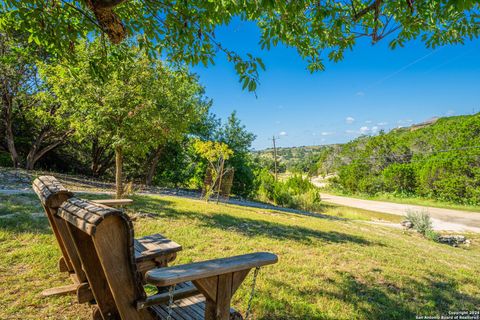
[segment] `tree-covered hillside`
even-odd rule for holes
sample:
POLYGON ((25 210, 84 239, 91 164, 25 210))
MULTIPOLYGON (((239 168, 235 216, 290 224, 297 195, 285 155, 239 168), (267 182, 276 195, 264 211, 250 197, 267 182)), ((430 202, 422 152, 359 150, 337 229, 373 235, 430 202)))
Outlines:
MULTIPOLYGON (((294 172, 308 172, 313 168, 316 174, 316 164, 320 156, 328 146, 300 146, 298 147, 285 147, 277 148, 277 168, 280 173, 287 171, 294 172)), ((270 148, 254 152, 254 153, 259 162, 265 167, 268 167, 272 172, 274 165, 274 148, 270 148)))
POLYGON ((441 118, 431 124, 422 126, 414 126, 407 128, 395 129, 388 133, 381 132, 378 136, 362 136, 346 144, 326 147, 319 157, 318 161, 313 169, 320 175, 334 173, 338 174, 332 181, 334 187, 349 193, 358 193, 375 194, 381 192, 390 192, 398 194, 420 196, 466 204, 480 204, 480 114, 441 118))

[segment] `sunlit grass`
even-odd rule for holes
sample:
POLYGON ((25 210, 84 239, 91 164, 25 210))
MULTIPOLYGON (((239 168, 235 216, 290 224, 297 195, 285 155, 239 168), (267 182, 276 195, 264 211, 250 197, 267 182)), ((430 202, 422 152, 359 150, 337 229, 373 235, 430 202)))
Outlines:
MULTIPOLYGON (((412 319, 417 314, 431 315, 454 310, 473 310, 480 305, 480 278, 477 273, 480 256, 479 237, 473 237, 473 246, 454 248, 429 241, 416 234, 356 221, 359 216, 365 219, 374 219, 365 212, 333 206, 324 208, 325 217, 312 217, 269 210, 248 208, 172 197, 137 196, 128 213, 145 213, 134 222, 136 236, 160 232, 183 246, 175 264, 258 251, 270 251, 279 255, 279 264, 261 269, 257 285, 258 289, 253 308, 256 319, 412 319)), ((44 288, 70 283, 65 275, 58 273, 56 264, 60 254, 45 218, 31 217, 27 212, 41 212, 35 201, 25 201, 24 209, 5 204, 2 213, 11 210, 20 212, 15 218, 0 218, 0 319, 91 319, 87 305, 79 306, 72 297, 42 298, 38 295, 44 288)), ((246 308, 251 277, 248 277, 234 298, 234 306, 242 312, 246 308)), ((9 197, 1 196, 0 203, 15 203, 9 197)), ((35 200, 34 196, 24 196, 28 199, 35 200)))

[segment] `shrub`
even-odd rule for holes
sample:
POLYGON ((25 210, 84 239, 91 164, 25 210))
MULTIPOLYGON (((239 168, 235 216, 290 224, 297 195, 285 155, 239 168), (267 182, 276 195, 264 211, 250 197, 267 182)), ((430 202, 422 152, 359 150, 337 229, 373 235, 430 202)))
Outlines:
POLYGON ((433 232, 432 225, 431 217, 430 216, 426 211, 422 211, 418 212, 419 211, 408 210, 407 213, 407 220, 411 222, 413 224, 413 228, 418 232, 425 236, 426 236, 432 232, 433 232))
POLYGON ((439 234, 433 230, 431 229, 430 229, 426 231, 424 236, 428 239, 437 242, 439 239, 439 234))
POLYGON ((415 170, 411 164, 406 164, 394 163, 385 168, 382 173, 384 183, 384 187, 386 191, 391 191, 399 193, 413 193, 416 188, 416 181, 415 170))
POLYGON ((275 180, 272 174, 266 168, 261 170, 257 171, 255 175, 254 184, 257 191, 256 197, 261 201, 271 201, 274 199, 275 191, 275 180))
POLYGON ((466 195, 466 190, 467 186, 471 184, 468 177, 464 176, 455 176, 452 174, 445 177, 434 182, 434 191, 438 199, 449 201, 453 201, 459 203, 464 202, 466 195))
POLYGON ((311 210, 316 210, 321 202, 319 190, 308 180, 299 175, 293 176, 283 182, 279 181, 275 181, 273 175, 264 169, 258 172, 257 173, 255 181, 258 188, 257 197, 260 201, 271 202, 277 205, 296 209, 311 210))
POLYGON ((6 152, 1 152, 0 150, 0 167, 12 167, 13 165, 10 155, 6 152))
POLYGON ((369 175, 369 169, 367 165, 358 163, 353 163, 340 167, 338 174, 338 179, 337 179, 339 187, 344 190, 350 192, 355 192, 359 191, 359 182, 365 177, 369 175))
POLYGON ((292 194, 297 195, 302 194, 310 190, 314 187, 310 181, 308 179, 304 178, 300 175, 295 175, 287 179, 284 183, 285 186, 292 194))
POLYGON ((299 207, 304 210, 310 211, 314 211, 319 209, 319 206, 321 202, 321 199, 319 191, 315 188, 316 189, 311 189, 302 194, 301 194, 296 197, 296 201, 299 207))
POLYGON ((358 183, 358 191, 369 195, 374 195, 382 191, 383 187, 383 182, 380 176, 368 176, 361 179, 358 183))

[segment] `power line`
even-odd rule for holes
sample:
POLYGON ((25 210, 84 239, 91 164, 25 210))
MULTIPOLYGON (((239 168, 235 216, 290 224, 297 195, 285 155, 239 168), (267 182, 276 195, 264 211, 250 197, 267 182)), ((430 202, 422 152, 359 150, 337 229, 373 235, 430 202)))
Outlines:
POLYGON ((274 153, 274 169, 275 181, 277 181, 277 153, 276 144, 276 140, 275 136, 272 136, 273 145, 274 153))
POLYGON ((480 146, 472 146, 468 147, 464 147, 448 149, 437 150, 418 152, 414 152, 406 154, 400 154, 398 155, 394 154, 382 156, 369 156, 368 159, 372 160, 389 158, 389 156, 395 158, 401 158, 412 157, 416 155, 423 155, 430 154, 445 153, 455 151, 464 151, 469 150, 480 149, 480 146))
MULTIPOLYGON (((438 162, 442 162, 447 160, 460 159, 476 158, 477 160, 480 159, 480 154, 476 155, 473 154, 469 155, 460 155, 441 158, 429 158, 404 160, 396 161, 392 161, 392 163, 398 163, 402 164, 413 163, 418 163, 431 161, 438 162)), ((371 166, 372 162, 367 160, 373 160, 372 158, 368 158, 368 159, 364 161, 360 161, 352 160, 350 163, 354 162, 358 164, 367 164, 371 166)), ((380 159, 379 157, 374 158, 376 159, 380 159)), ((381 158, 381 159, 385 159, 386 158, 381 158)))

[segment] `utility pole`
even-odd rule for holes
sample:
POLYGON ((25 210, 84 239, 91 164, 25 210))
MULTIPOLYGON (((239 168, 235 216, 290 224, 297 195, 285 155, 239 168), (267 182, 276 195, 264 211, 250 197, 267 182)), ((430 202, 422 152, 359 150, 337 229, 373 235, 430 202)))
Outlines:
POLYGON ((277 158, 276 141, 275 136, 272 137, 274 152, 274 169, 275 181, 277 181, 277 158))

